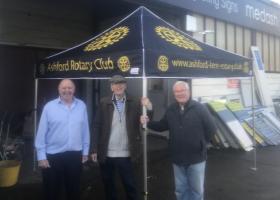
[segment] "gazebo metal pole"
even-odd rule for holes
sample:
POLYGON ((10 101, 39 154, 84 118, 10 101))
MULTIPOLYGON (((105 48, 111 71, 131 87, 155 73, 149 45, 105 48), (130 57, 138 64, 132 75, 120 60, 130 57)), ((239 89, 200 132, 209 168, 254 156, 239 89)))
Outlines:
MULTIPOLYGON (((144 200, 147 200, 148 198, 148 191, 147 180, 148 176, 147 167, 147 124, 144 124, 143 127, 144 128, 142 137, 143 145, 143 169, 144 193, 144 200)), ((145 77, 143 77, 143 86, 142 91, 143 89, 143 97, 147 97, 147 78, 145 77)), ((144 105, 142 109, 142 113, 145 117, 147 114, 147 110, 145 106, 144 105)))
POLYGON ((251 92, 252 108, 252 119, 253 135, 253 157, 254 155, 253 160, 254 164, 252 168, 251 169, 255 171, 257 170, 257 160, 256 162, 257 158, 256 145, 256 140, 255 135, 256 137, 255 128, 255 105, 254 94, 255 90, 254 77, 254 72, 253 75, 251 78, 251 92))
MULTIPOLYGON (((34 127, 33 132, 33 145, 35 141, 35 139, 37 128, 37 111, 38 95, 38 80, 39 79, 35 78, 35 82, 34 85, 35 83, 34 99, 34 108, 33 112, 34 118, 33 124, 34 122, 33 129, 34 127)), ((33 171, 36 171, 36 151, 34 147, 33 154, 33 171)))

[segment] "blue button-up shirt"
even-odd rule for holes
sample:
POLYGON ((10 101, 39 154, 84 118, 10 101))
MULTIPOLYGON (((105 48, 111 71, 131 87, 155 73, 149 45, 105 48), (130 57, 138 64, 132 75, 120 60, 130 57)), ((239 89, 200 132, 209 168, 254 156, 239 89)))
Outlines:
POLYGON ((36 138, 35 142, 35 146, 37 151, 37 159, 42 160, 46 159, 46 154, 51 154, 60 153, 68 151, 82 151, 83 155, 88 155, 89 149, 89 145, 90 141, 88 119, 86 106, 84 102, 76 98, 75 97, 70 107, 66 105, 58 98, 47 103, 44 108, 40 120, 36 138))

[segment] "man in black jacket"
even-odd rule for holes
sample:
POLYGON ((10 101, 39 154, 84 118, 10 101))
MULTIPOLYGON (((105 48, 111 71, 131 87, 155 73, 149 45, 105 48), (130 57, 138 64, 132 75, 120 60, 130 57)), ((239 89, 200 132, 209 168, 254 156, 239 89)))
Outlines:
POLYGON ((148 128, 157 131, 164 131, 169 130, 170 135, 169 146, 173 167, 175 179, 175 193, 178 200, 203 200, 204 192, 204 185, 205 169, 207 148, 207 144, 216 130, 214 122, 208 110, 200 103, 190 99, 190 93, 189 86, 186 82, 178 81, 173 85, 173 91, 176 102, 168 107, 163 118, 159 121, 149 121, 149 118, 145 116, 141 116, 141 124, 147 123, 148 128))
POLYGON ((140 102, 126 94, 127 82, 123 76, 115 75, 110 80, 110 84, 112 92, 112 95, 101 99, 95 119, 93 130, 92 145, 92 152, 91 157, 93 161, 99 161, 102 176, 105 188, 106 196, 106 200, 117 200, 117 193, 115 185, 115 175, 117 171, 119 174, 125 189, 127 196, 126 200, 137 200, 138 197, 132 163, 133 160, 136 160, 140 153, 141 147, 140 127, 139 118, 141 114, 141 104, 151 111, 152 107, 150 101, 146 98, 142 98, 140 102))

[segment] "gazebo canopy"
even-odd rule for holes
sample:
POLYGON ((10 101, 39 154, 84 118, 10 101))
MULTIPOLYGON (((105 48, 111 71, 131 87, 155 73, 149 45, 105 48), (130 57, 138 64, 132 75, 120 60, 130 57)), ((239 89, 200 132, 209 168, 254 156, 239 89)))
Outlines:
POLYGON ((250 59, 223 50, 196 40, 190 36, 171 25, 144 7, 140 7, 122 20, 107 30, 87 41, 79 45, 48 57, 38 64, 36 74, 37 78, 103 78, 110 77, 115 74, 121 74, 126 77, 197 77, 245 77, 251 75, 251 64, 250 59))

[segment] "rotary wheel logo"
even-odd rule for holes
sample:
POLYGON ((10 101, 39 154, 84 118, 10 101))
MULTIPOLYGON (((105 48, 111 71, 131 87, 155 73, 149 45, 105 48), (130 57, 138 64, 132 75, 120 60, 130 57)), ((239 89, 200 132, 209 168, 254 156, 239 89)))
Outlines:
POLYGON ((99 49, 104 48, 108 46, 112 45, 117 42, 124 38, 128 34, 129 30, 129 28, 125 26, 123 27, 119 27, 112 30, 97 38, 89 44, 84 48, 84 51, 93 51, 99 49))
POLYGON ((183 35, 171 29, 165 27, 159 26, 158 25, 155 29, 155 32, 162 38, 166 40, 166 41, 171 43, 179 47, 196 51, 202 51, 201 47, 191 40, 187 38, 183 35))
POLYGON ((167 57, 162 55, 162 57, 161 55, 158 59, 158 69, 161 71, 166 72, 167 71, 169 67, 168 62, 168 58, 167 57))
POLYGON ((127 56, 123 56, 118 59, 117 64, 119 68, 122 72, 127 72, 130 68, 130 62, 128 57, 127 56))
POLYGON ((248 62, 244 62, 243 67, 243 72, 245 73, 249 73, 249 63, 248 62))

